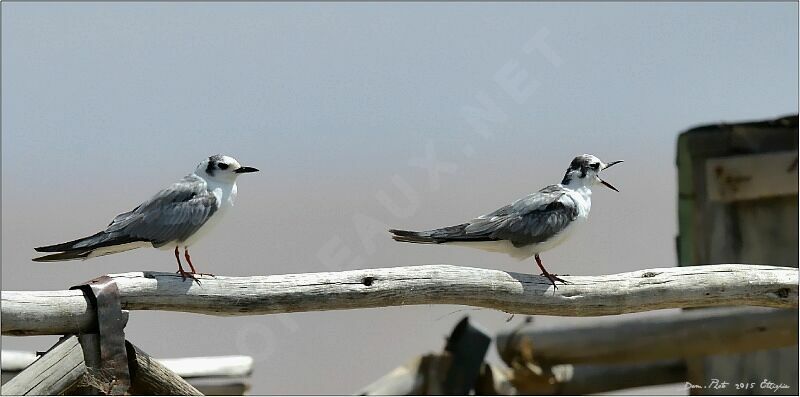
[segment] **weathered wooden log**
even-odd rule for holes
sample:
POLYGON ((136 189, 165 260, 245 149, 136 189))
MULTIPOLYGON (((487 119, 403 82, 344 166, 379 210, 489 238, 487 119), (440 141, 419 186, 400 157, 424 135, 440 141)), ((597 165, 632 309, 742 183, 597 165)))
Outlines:
POLYGON ((131 377, 131 394, 146 395, 194 396, 202 396, 203 394, 182 378, 151 357, 136 346, 126 341, 126 345, 129 362, 129 369, 131 377))
POLYGON ((249 356, 237 355, 231 356, 194 357, 163 359, 156 359, 163 365, 183 378, 240 377, 250 376, 253 370, 254 360, 249 356))
POLYGON ((622 319, 615 321, 539 330, 529 327, 516 331, 502 333, 497 336, 497 349, 504 361, 509 364, 520 359, 546 365, 566 363, 616 363, 659 360, 733 353, 796 345, 798 338, 798 315, 796 310, 781 310, 762 308, 719 308, 687 311, 666 316, 622 319))
POLYGON ((61 291, 2 291, 2 307, 2 335, 56 335, 86 333, 96 330, 96 312, 91 302, 78 290, 65 290, 61 291))
MULTIPOLYGON (((123 310, 165 310, 218 315, 250 315, 426 304, 456 304, 496 309, 511 313, 568 316, 599 316, 661 309, 711 306, 747 305, 783 308, 798 308, 798 275, 796 270, 782 267, 749 265, 713 265, 688 268, 661 268, 602 276, 566 276, 568 283, 554 290, 549 281, 542 276, 446 265, 428 265, 336 272, 244 277, 200 277, 201 285, 171 273, 139 272, 110 275, 118 284, 123 310)), ((9 335, 60 334, 77 332, 92 325, 93 315, 81 294, 64 291, 30 292, 2 291, 2 333, 9 335), (47 299, 47 305, 29 304, 47 299)))
POLYGON ((79 385, 82 379, 87 372, 87 368, 84 363, 84 357, 82 349, 76 336, 72 336, 62 339, 43 356, 38 359, 12 379, 2 386, 2 395, 52 395, 67 394, 68 390, 79 385))
POLYGON ((509 379, 519 395, 587 395, 637 387, 650 386, 683 382, 687 381, 687 371, 685 362, 681 360, 669 360, 644 363, 628 364, 588 365, 578 365, 564 364, 555 366, 549 369, 546 374, 536 374, 525 371, 514 371, 509 379))

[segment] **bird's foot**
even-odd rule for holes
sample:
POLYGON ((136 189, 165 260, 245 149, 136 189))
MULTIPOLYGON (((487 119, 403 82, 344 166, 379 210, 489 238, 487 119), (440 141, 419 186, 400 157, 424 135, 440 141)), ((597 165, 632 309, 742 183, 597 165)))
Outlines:
MULTIPOLYGON (((188 278, 200 285, 200 280, 196 277, 194 276, 198 273, 186 272, 181 269, 175 272, 181 276, 183 281, 184 281, 188 278)), ((200 273, 201 277, 204 274, 200 273)))
POLYGON ((556 282, 560 282, 563 284, 570 284, 566 280, 562 279, 556 274, 552 274, 545 272, 540 274, 540 275, 545 277, 552 283, 553 287, 557 290, 558 288, 556 284, 556 282))

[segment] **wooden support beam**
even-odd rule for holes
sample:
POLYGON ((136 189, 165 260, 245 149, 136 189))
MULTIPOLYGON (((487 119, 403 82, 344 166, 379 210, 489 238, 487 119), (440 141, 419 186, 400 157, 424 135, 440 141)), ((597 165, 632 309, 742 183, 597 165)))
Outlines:
POLYGON ((87 372, 82 349, 76 336, 70 336, 62 339, 43 356, 38 359, 12 379, 2 386, 2 395, 51 395, 68 394, 69 390, 79 385, 82 379, 87 372))
POLYGON ((136 395, 162 395, 185 396, 202 396, 203 394, 182 378, 151 357, 136 346, 126 341, 126 345, 129 362, 129 367, 132 383, 130 393, 136 395))
MULTIPOLYGON (((199 285, 172 273, 138 272, 111 275, 118 286, 123 310, 165 310, 217 315, 252 315, 426 304, 457 304, 501 310, 509 313, 569 316, 598 316, 672 308, 743 305, 789 308, 798 308, 798 274, 796 269, 773 266, 741 265, 714 265, 685 268, 660 268, 603 276, 566 276, 568 283, 555 290, 544 277, 496 270, 440 265, 357 270, 336 272, 244 277, 201 277, 199 285)), ((84 329, 93 322, 93 312, 89 310, 83 296, 71 291, 2 291, 2 333, 6 335, 35 335, 72 333, 84 329), (31 305, 35 301, 48 304, 31 305)))
MULTIPOLYGON (((165 359, 156 359, 168 369, 185 379, 194 387, 204 395, 241 395, 249 389, 249 384, 246 378, 252 374, 254 362, 252 357, 246 356, 216 356, 212 357, 192 357, 165 359)), ((6 350, 2 350, 2 375, 3 383, 7 382, 39 358, 34 352, 6 350)))
POLYGON ((798 315, 796 310, 780 310, 760 308, 720 308, 687 311, 667 316, 624 319, 608 322, 600 322, 584 325, 537 330, 531 326, 516 331, 502 333, 497 336, 497 349, 504 361, 508 364, 521 360, 543 365, 591 363, 615 363, 648 361, 733 353, 796 345, 798 338, 798 315))

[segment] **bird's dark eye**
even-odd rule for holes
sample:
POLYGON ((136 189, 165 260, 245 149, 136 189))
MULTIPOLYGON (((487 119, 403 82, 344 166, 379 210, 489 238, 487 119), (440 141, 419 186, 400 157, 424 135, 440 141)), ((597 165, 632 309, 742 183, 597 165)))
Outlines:
POLYGON ((222 170, 228 169, 229 165, 225 163, 218 163, 217 167, 222 170))
POLYGON ((599 169, 599 165, 601 164, 598 163, 594 163, 590 165, 592 169, 596 169, 595 170, 599 169))

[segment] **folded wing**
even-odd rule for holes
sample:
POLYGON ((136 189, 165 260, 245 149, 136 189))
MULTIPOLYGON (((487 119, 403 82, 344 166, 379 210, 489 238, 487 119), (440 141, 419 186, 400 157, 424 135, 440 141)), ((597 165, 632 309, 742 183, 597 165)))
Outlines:
POLYGON ((552 185, 488 214, 481 216, 463 224, 420 232, 391 229, 393 239, 403 242, 437 244, 452 242, 470 242, 508 240, 516 247, 542 242, 564 230, 570 222, 577 217, 577 204, 557 185, 552 185))
MULTIPOLYGON (((34 248, 40 252, 60 252, 60 253, 37 258, 33 261, 54 261, 74 259, 86 259, 93 251, 103 248, 127 245, 137 248, 130 243, 147 242, 156 247, 175 241, 183 241, 193 234, 211 217, 219 206, 216 197, 207 190, 205 181, 193 175, 189 175, 180 181, 161 191, 147 201, 130 211, 116 216, 105 230, 90 236, 60 244, 34 248)), ((120 251, 106 250, 111 253, 120 251)))

